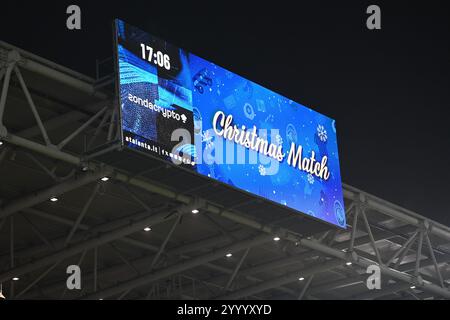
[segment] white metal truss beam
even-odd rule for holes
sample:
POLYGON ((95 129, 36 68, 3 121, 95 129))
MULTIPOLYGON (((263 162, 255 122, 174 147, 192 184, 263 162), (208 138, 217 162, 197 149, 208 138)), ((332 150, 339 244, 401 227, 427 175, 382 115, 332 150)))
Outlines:
MULTIPOLYGON (((378 263, 365 259, 360 259, 350 256, 346 253, 308 239, 303 238, 286 229, 281 229, 262 224, 250 218, 233 211, 228 211, 216 205, 205 202, 206 203, 203 209, 238 223, 275 235, 281 236, 286 240, 292 241, 310 249, 317 250, 327 255, 344 260, 351 260, 362 267, 366 267, 378 263)), ((148 191, 154 193, 159 194, 168 198, 185 204, 189 204, 195 200, 190 197, 152 183, 137 177, 131 177, 123 172, 115 171, 112 175, 113 178, 148 191)), ((31 145, 31 149, 49 156, 77 165, 81 164, 82 160, 79 158, 60 151, 56 151, 45 146, 26 140, 27 142, 22 144, 22 146, 31 145)), ((409 275, 397 271, 391 268, 381 266, 382 272, 397 279, 411 283, 418 283, 417 279, 409 275)), ((450 291, 428 282, 423 282, 419 281, 418 285, 423 286, 424 289, 450 298, 450 291)), ((447 232, 438 226, 430 230, 436 232, 445 238, 447 232)), ((89 168, 98 168, 97 164, 92 163, 89 168)), ((400 213, 400 218, 405 214, 400 213)), ((390 215, 394 215, 391 210, 390 215)))
MULTIPOLYGON (((89 162, 79 156, 60 151, 55 148, 30 141, 25 138, 12 134, 0 127, 0 139, 17 146, 28 149, 58 160, 64 161, 76 166, 85 168, 95 173, 99 170, 105 170, 111 173, 112 178, 160 195, 181 203, 189 205, 196 201, 192 197, 178 193, 168 188, 144 179, 132 177, 125 173, 99 163, 89 162)), ((269 225, 265 225, 235 210, 227 210, 215 204, 205 201, 204 210, 249 227, 271 234, 275 234, 286 240, 294 242, 305 247, 345 261, 350 261, 362 267, 378 263, 374 260, 358 256, 355 252, 346 253, 311 239, 304 239, 299 235, 285 228, 276 228, 269 225)), ((425 228, 432 235, 450 241, 450 228, 425 218, 415 213, 363 192, 344 184, 344 197, 357 203, 363 203, 364 208, 371 209, 419 228, 425 228)), ((27 59, 23 59, 27 53, 18 50, 20 59, 15 61, 19 68, 24 68, 68 85, 90 94, 98 94, 88 79, 78 79, 66 70, 42 59, 28 54, 27 59)), ((409 275, 392 268, 381 265, 381 269, 384 274, 405 282, 416 285, 424 290, 450 298, 450 291, 428 281, 424 281, 419 277, 409 275)), ((0 218, 12 214, 21 206, 17 203, 10 203, 0 210, 0 218)), ((16 49, 1 42, 2 50, 10 51, 16 49)), ((33 205, 31 199, 26 198, 27 203, 33 205)), ((369 235, 372 245, 375 237, 369 235)), ((0 102, 0 107, 4 106, 4 101, 0 102)))

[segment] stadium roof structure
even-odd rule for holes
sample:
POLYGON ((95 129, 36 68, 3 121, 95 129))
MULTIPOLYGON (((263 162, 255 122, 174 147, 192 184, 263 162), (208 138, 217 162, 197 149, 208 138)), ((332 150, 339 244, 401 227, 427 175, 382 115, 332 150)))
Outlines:
POLYGON ((0 279, 6 299, 450 299, 450 228, 345 184, 344 191, 348 225, 346 230, 335 228, 176 168, 159 161, 122 149, 119 142, 118 109, 113 92, 114 78, 112 74, 93 79, 0 41, 0 233, 0 279), (82 272, 82 290, 67 290, 68 265, 80 265, 82 272), (371 265, 378 265, 382 273, 380 290, 368 290, 366 268, 371 265))

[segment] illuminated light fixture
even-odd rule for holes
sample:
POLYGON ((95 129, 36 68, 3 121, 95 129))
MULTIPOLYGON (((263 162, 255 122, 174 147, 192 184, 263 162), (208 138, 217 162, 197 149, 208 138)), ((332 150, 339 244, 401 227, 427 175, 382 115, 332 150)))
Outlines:
POLYGON ((193 209, 192 212, 194 214, 198 214, 199 212, 199 210, 197 209, 193 209))
POLYGON ((305 279, 304 277, 301 277, 297 280, 302 281, 306 280, 305 279))
POLYGON ((15 277, 11 279, 14 281, 17 281, 21 279, 17 277, 15 277))
POLYGON ((151 227, 147 227, 143 230, 146 232, 150 232, 152 230, 151 227))
POLYGON ((3 293, 3 285, 4 284, 0 283, 0 299, 5 300, 3 299, 7 299, 6 298, 3 293))
POLYGON ((54 197, 50 198, 50 201, 53 202, 57 202, 58 200, 58 198, 57 197, 54 197))
POLYGON ((106 177, 101 178, 101 181, 106 182, 110 180, 110 178, 105 176, 106 177))
POLYGON ((0 141, 0 146, 4 145, 3 144, 3 141, 0 141))
POLYGON ((272 239, 276 242, 277 242, 281 240, 281 238, 277 236, 272 239))
POLYGON ((352 262, 347 262, 346 264, 347 266, 351 266, 352 264, 352 262))
POLYGON ((415 286, 414 285, 409 288, 414 289, 417 287, 415 286))
POLYGON ((228 258, 231 258, 232 257, 232 253, 230 253, 226 254, 227 259, 228 258))

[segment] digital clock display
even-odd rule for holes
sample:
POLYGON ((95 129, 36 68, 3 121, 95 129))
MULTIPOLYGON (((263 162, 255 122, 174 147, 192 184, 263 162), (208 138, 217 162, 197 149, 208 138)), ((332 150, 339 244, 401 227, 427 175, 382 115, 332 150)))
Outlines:
POLYGON ((165 68, 166 70, 170 70, 171 68, 170 60, 170 56, 160 51, 155 52, 154 48, 143 43, 140 44, 141 48, 141 54, 142 59, 147 60, 145 61, 151 62, 161 68, 165 68))

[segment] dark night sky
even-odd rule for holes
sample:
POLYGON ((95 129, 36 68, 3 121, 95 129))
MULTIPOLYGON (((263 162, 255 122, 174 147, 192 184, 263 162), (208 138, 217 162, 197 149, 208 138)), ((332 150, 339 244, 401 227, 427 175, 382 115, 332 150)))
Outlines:
POLYGON ((105 58, 112 55, 111 19, 118 17, 149 32, 333 118, 337 120, 342 175, 345 182, 450 226, 450 130, 448 112, 450 105, 450 13, 444 1, 422 1, 416 5, 409 1, 296 1, 296 6, 284 5, 279 1, 267 6, 257 2, 252 6, 228 1, 218 5, 215 0, 205 4, 197 1, 181 5, 176 1, 124 1, 121 6, 110 1, 62 1, 54 2, 37 1, 33 4, 2 4, 0 15, 0 39, 86 74, 94 75, 96 58, 105 58), (65 10, 69 4, 79 4, 82 10, 82 31, 70 31, 65 28, 66 17, 65 10), (382 11, 382 30, 370 31, 366 29, 366 7, 371 4, 379 4, 382 11))

